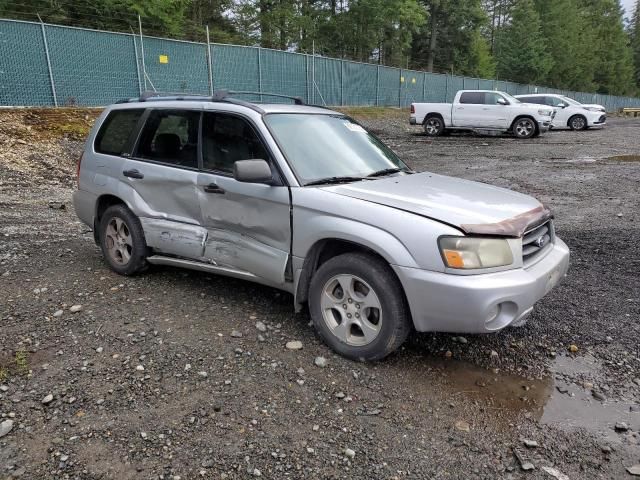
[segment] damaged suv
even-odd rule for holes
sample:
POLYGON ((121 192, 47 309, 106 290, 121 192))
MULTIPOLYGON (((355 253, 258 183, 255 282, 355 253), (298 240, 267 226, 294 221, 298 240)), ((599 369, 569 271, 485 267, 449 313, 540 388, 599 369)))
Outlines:
POLYGON ((142 96, 106 108, 96 122, 78 166, 78 188, 73 197, 77 216, 91 228, 109 266, 119 274, 130 275, 144 270, 150 264, 184 267, 254 281, 292 293, 297 310, 307 303, 315 327, 329 346, 346 357, 364 360, 381 359, 399 347, 412 330, 470 333, 494 332, 511 325, 522 324, 536 302, 554 287, 568 270, 569 248, 555 234, 551 213, 533 197, 489 185, 428 173, 415 173, 383 143, 354 120, 336 111, 301 104, 259 104, 241 101, 222 91, 211 97, 142 96))

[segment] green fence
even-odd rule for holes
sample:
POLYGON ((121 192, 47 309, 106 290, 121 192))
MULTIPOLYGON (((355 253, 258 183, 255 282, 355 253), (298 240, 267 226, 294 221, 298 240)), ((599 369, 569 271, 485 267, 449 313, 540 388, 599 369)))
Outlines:
POLYGON ((640 99, 560 90, 509 82, 430 73, 303 54, 251 47, 190 42, 29 22, 0 19, 0 106, 103 106, 124 98, 135 97, 147 90, 209 94, 214 89, 247 90, 299 96, 309 103, 336 106, 342 105, 405 106, 413 102, 450 102, 459 89, 497 89, 513 94, 542 93, 561 93, 584 103, 599 103, 612 112, 622 107, 640 107, 640 99))

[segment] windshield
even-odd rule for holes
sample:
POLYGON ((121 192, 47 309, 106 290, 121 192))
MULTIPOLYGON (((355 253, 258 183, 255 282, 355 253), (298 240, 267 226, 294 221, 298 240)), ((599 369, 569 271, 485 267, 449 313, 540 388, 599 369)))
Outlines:
POLYGON ((518 99, 505 92, 500 92, 509 102, 514 103, 520 103, 522 102, 518 99))
POLYGON ((564 96, 560 97, 565 101, 571 105, 577 106, 581 106, 582 104, 568 97, 564 96))
POLYGON ((282 150, 289 163, 303 184, 333 177, 364 177, 388 169, 397 169, 408 170, 407 166, 382 142, 358 124, 348 118, 341 115, 311 114, 269 114, 264 117, 266 123, 282 150))

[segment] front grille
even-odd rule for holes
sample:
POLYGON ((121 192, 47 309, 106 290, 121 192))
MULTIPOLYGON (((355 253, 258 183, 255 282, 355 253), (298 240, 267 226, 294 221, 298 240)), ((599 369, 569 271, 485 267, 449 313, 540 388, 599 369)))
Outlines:
POLYGON ((523 263, 525 266, 530 264, 533 262, 551 247, 555 239, 554 228, 551 220, 548 221, 525 232, 522 242, 522 249, 523 263))

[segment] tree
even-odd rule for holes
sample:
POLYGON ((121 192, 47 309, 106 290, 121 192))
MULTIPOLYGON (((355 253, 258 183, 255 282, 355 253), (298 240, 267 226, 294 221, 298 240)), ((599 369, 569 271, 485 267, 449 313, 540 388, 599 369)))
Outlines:
POLYGON ((632 19, 631 28, 631 47, 634 59, 635 73, 635 79, 636 85, 640 90, 640 1, 637 1, 632 19))
MULTIPOLYGON (((483 49, 485 44, 479 35, 480 29, 488 25, 488 19, 480 0, 421 0, 428 14, 428 20, 415 38, 412 48, 412 56, 414 64, 427 70, 453 71, 475 75, 479 73, 474 63, 473 57, 478 55, 479 49, 483 49)), ((484 50, 481 54, 488 53, 484 50)))
POLYGON ((588 28, 593 36, 590 43, 591 58, 593 62, 593 81, 599 93, 615 95, 624 95, 631 94, 635 90, 633 56, 629 43, 629 37, 624 29, 622 8, 618 0, 581 0, 584 8, 588 28))
POLYGON ((535 0, 541 23, 541 28, 552 61, 551 66, 546 78, 546 83, 557 88, 576 90, 588 90, 593 88, 594 64, 591 53, 591 31, 584 14, 579 8, 576 0, 535 0))
POLYGON ((552 66, 552 60, 548 52, 546 42, 542 33, 540 17, 534 7, 533 0, 522 0, 513 7, 510 22, 499 31, 496 38, 497 73, 500 78, 522 83, 540 83, 544 81, 552 66))

